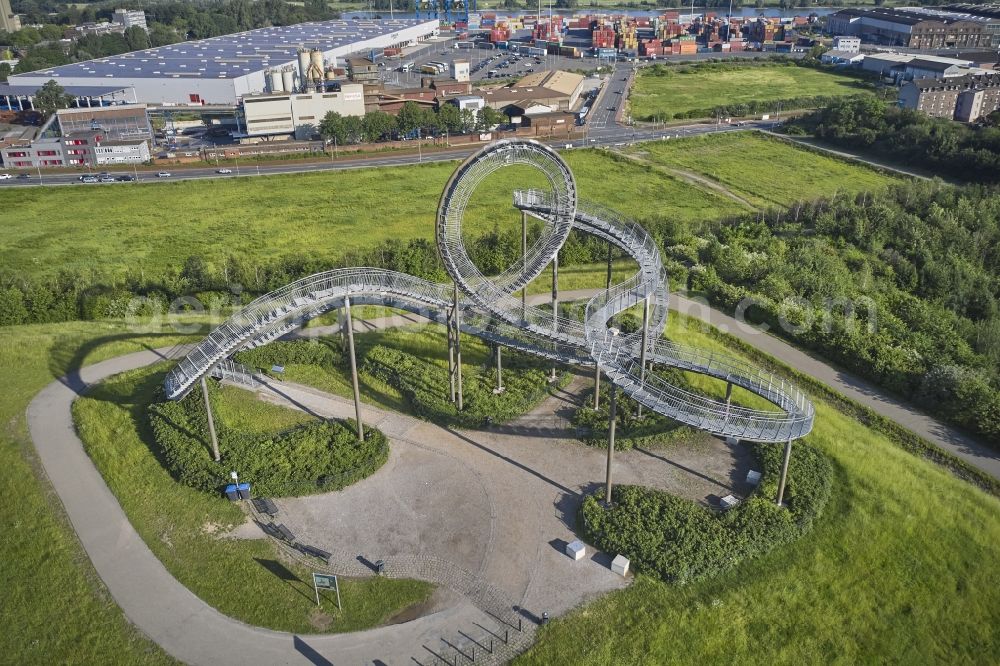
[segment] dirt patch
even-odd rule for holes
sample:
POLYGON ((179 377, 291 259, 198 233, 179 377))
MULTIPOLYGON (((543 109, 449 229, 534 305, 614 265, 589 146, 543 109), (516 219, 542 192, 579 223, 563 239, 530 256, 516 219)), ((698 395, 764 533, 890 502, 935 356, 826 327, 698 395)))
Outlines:
POLYGON ((311 626, 321 632, 326 631, 331 627, 334 618, 330 615, 326 613, 319 608, 315 608, 310 612, 308 620, 311 626))
POLYGON ((450 589, 439 586, 435 588, 434 592, 423 602, 409 606, 390 618, 385 624, 402 624, 449 608, 457 604, 462 597, 450 589))

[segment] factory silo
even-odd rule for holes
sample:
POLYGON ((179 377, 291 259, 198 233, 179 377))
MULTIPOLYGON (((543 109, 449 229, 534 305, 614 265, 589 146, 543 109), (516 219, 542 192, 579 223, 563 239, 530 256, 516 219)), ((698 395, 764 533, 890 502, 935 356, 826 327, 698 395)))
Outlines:
POLYGON ((304 48, 299 48, 297 52, 299 82, 300 86, 304 89, 307 80, 307 76, 310 63, 310 56, 308 51, 304 48))
POLYGON ((282 72, 277 69, 270 69, 267 73, 271 92, 283 92, 285 89, 282 78, 282 72))
POLYGON ((289 66, 282 70, 280 74, 282 82, 282 88, 284 92, 295 92, 295 72, 293 68, 289 66))

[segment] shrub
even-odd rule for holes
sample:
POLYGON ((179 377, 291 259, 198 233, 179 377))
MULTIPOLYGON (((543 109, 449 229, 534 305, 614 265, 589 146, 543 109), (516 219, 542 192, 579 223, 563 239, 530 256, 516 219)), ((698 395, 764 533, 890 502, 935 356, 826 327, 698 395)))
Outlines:
MULTIPOLYGON (((148 408, 150 424, 166 466, 180 483, 208 492, 220 492, 229 482, 229 470, 239 470, 241 480, 252 483, 255 494, 285 496, 340 489, 372 474, 388 459, 387 437, 376 429, 366 426, 364 443, 357 440, 355 423, 351 421, 313 421, 275 434, 260 434, 233 431, 217 420, 216 426, 222 463, 213 461, 208 436, 207 414, 199 392, 193 392, 180 401, 155 403, 148 408)), ((218 389, 215 382, 209 382, 210 397, 217 395, 218 389)))
POLYGON ((268 370, 275 365, 288 365, 292 364, 315 365, 328 367, 338 365, 343 357, 342 352, 334 347, 332 342, 328 340, 297 340, 293 341, 275 341, 265 345, 251 349, 238 352, 233 358, 238 362, 251 367, 268 370))
POLYGON ((408 353, 377 344, 367 352, 361 370, 393 387, 403 395, 419 417, 438 423, 447 423, 470 428, 481 427, 490 423, 502 423, 525 413, 549 393, 548 370, 540 360, 509 351, 504 354, 503 378, 505 391, 494 395, 495 371, 490 365, 474 369, 465 368, 463 376, 463 411, 458 411, 457 406, 449 400, 449 380, 446 369, 408 353))
POLYGON ((789 542, 808 531, 821 514, 830 494, 832 470, 829 460, 807 444, 797 443, 790 461, 785 498, 787 510, 777 506, 769 499, 775 492, 783 456, 782 446, 751 444, 762 468, 762 479, 755 494, 737 506, 723 513, 718 513, 663 491, 636 486, 617 486, 612 491, 613 505, 609 508, 602 507, 603 490, 585 498, 580 512, 586 535, 604 551, 627 555, 635 570, 657 576, 666 581, 683 584, 718 574, 731 568, 745 558, 762 555, 778 545, 789 542))

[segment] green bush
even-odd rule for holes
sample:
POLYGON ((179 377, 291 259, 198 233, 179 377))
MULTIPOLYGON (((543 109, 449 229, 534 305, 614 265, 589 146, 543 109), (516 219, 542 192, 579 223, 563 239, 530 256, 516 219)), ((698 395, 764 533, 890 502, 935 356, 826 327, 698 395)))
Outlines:
POLYGON ((238 352, 234 357, 236 361, 250 367, 268 370, 277 364, 282 366, 291 364, 314 365, 329 367, 339 365, 343 357, 341 351, 333 346, 331 340, 297 340, 295 341, 275 341, 265 345, 251 349, 238 352))
POLYGON ((504 354, 503 378, 505 390, 499 394, 492 393, 495 386, 495 369, 489 365, 474 369, 465 368, 463 376, 463 411, 458 411, 457 406, 449 400, 449 380, 446 369, 419 357, 377 344, 367 352, 361 370, 398 390, 412 407, 418 416, 440 424, 447 423, 470 428, 481 427, 490 423, 501 423, 522 415, 537 404, 549 391, 548 368, 542 361, 509 351, 504 354))
POLYGON ((636 571, 658 576, 666 581, 683 584, 721 573, 746 558, 762 555, 778 545, 789 542, 808 531, 820 515, 830 495, 832 468, 827 458, 807 444, 797 443, 793 449, 785 494, 786 509, 776 506, 770 498, 774 496, 783 456, 782 446, 751 444, 761 466, 762 478, 756 493, 737 506, 723 513, 718 513, 663 491, 636 486, 616 486, 612 493, 613 503, 609 509, 602 505, 603 490, 585 498, 580 512, 586 536, 606 552, 627 555, 636 571))
MULTIPOLYGON (((180 401, 155 403, 148 408, 150 425, 166 466, 181 483, 208 492, 220 492, 230 482, 229 470, 238 470, 241 481, 250 482, 256 495, 287 496, 340 489, 372 474, 388 459, 388 444, 385 435, 371 426, 365 428, 365 442, 357 442, 355 421, 314 421, 275 434, 261 434, 232 431, 216 419, 221 462, 217 464, 212 458, 206 411, 200 392, 193 392, 180 401)), ((209 382, 211 400, 219 390, 215 382, 209 382)))

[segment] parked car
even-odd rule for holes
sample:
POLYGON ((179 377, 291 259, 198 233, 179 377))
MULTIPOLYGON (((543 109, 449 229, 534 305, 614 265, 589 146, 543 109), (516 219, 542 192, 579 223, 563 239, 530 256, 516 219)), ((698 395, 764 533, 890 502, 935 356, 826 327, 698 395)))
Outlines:
POLYGON ((6 180, 14 178, 11 174, 7 173, 0 173, 0 180, 6 180))
POLYGON ((232 174, 233 172, 231 169, 227 168, 222 168, 217 170, 216 171, 217 174, 232 174))
POLYGON ((79 177, 82 183, 98 183, 99 181, 98 177, 89 175, 79 177))
POLYGON ((99 181, 102 182, 114 182, 116 181, 115 177, 109 174, 107 175, 103 175, 99 177, 99 181))
POLYGON ((27 180, 31 178, 31 175, 27 173, 20 173, 17 178, 20 180, 27 180))
POLYGON ((116 180, 120 182, 131 182, 136 180, 134 176, 128 175, 117 176, 116 180))
POLYGON ((172 174, 169 172, 167 172, 162 171, 157 173, 157 177, 161 178, 170 177, 172 174))

